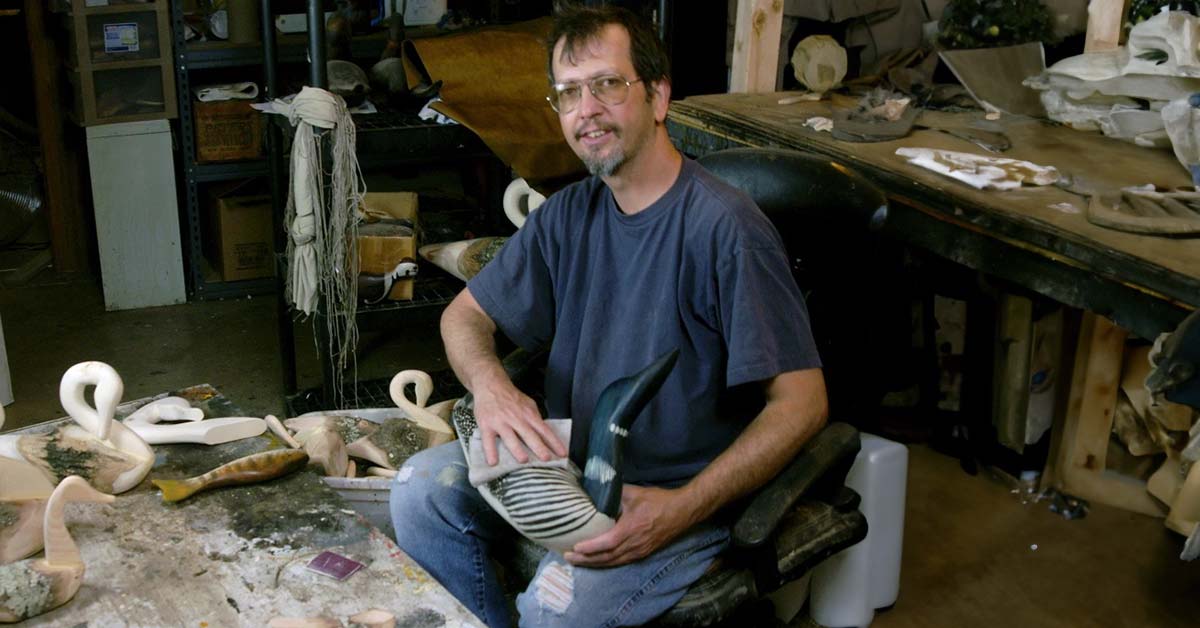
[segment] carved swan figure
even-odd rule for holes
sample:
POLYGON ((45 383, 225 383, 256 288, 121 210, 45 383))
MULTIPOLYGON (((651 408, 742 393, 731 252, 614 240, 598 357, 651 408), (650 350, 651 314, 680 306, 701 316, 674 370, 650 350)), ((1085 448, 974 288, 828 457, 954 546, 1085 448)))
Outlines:
POLYGON ((389 394, 394 403, 405 412, 406 416, 422 427, 434 433, 435 437, 428 446, 436 446, 453 440, 454 432, 448 421, 449 410, 457 400, 441 402, 432 406, 425 406, 433 391, 432 378, 425 372, 418 370, 405 370, 396 374, 391 381, 389 387, 389 394), (415 401, 407 399, 406 389, 409 384, 414 385, 415 401))
POLYGON ((39 468, 48 479, 55 483, 68 475, 80 475, 104 492, 117 493, 127 491, 141 482, 154 463, 154 452, 135 432, 112 419, 123 392, 123 382, 115 370, 103 362, 91 361, 76 364, 65 372, 60 384, 60 402, 77 425, 65 425, 51 434, 0 436, 0 456, 27 462, 39 468), (84 395, 87 385, 95 385, 95 409, 88 405, 84 395))
MULTIPOLYGON (((586 465, 581 486, 579 471, 573 466, 524 466, 478 484, 477 488, 488 503, 519 532, 534 542, 555 551, 562 552, 569 550, 578 542, 605 532, 613 526, 619 509, 622 485, 621 464, 622 450, 630 425, 657 392, 673 368, 679 352, 675 350, 658 358, 650 365, 635 375, 617 380, 604 389, 597 400, 589 434, 586 465)), ((477 428, 473 411, 473 396, 468 394, 456 404, 452 416, 468 465, 486 464, 481 457, 473 459, 470 441, 477 428)))
POLYGON ((65 603, 74 597, 81 585, 85 567, 77 547, 66 528, 64 517, 64 506, 69 502, 112 503, 114 496, 95 490, 80 476, 69 476, 61 481, 50 497, 43 521, 45 558, 37 560, 28 560, 0 566, 0 623, 17 622, 44 613, 65 603))
MULTIPOLYGON (((55 486, 49 482, 37 468, 27 463, 0 457, 0 565, 24 558, 42 549, 42 525, 47 501, 55 486)), ((5 411, 0 404, 0 429, 5 421, 5 411)))

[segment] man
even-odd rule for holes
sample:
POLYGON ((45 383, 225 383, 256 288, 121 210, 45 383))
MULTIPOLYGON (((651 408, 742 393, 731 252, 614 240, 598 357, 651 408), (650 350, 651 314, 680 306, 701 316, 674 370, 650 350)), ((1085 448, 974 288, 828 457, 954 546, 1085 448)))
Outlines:
MULTIPOLYGON (((728 543, 728 526, 717 511, 772 478, 825 422, 825 389, 804 306, 777 232, 748 198, 683 157, 670 143, 664 124, 671 92, 667 56, 650 28, 625 9, 571 9, 559 15, 549 42, 551 97, 567 142, 594 175, 552 196, 444 312, 441 329, 450 363, 475 400, 475 413, 489 465, 496 462, 497 439, 524 463, 524 445, 542 460, 569 454, 580 467, 593 407, 601 390, 612 381, 636 372, 670 349, 680 349, 679 361, 652 402, 634 422, 627 441, 622 511, 614 528, 560 555, 551 551, 517 604, 522 626, 611 626, 644 624, 674 605, 728 543), (534 402, 514 387, 497 358, 493 337, 498 330, 525 348, 549 346, 545 401, 551 416, 573 418, 571 443, 561 443, 542 420, 534 402)), ((468 483, 460 447, 453 443, 412 457, 393 490, 392 509, 399 545, 490 626, 509 625, 504 596, 487 559, 489 545, 514 542, 513 532, 468 483)))

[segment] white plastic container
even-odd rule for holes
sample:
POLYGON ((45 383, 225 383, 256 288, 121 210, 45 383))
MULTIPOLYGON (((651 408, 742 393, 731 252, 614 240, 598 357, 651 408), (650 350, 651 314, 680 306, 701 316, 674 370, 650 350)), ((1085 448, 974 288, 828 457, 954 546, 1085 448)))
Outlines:
POLYGON ((846 485, 860 494, 862 498, 860 509, 868 521, 869 533, 863 541, 829 558, 814 569, 811 586, 810 615, 815 622, 830 628, 863 627, 870 626, 876 609, 892 606, 898 597, 906 494, 908 451, 905 446, 873 435, 862 433, 862 448, 847 476, 846 485))

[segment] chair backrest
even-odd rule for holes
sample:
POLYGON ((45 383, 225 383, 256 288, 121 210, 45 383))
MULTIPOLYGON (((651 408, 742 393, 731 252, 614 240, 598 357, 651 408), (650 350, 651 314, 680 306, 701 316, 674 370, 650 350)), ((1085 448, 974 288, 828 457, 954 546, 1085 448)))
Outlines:
MULTIPOLYGON (((874 407, 884 391, 882 382, 869 382, 873 355, 881 353, 880 326, 908 325, 908 317, 895 299, 883 296, 889 291, 890 276, 900 266, 886 247, 880 247, 877 233, 886 226, 889 210, 886 196, 879 188, 851 169, 825 158, 792 150, 769 148, 738 148, 711 153, 697 160, 707 170, 748 194, 775 225, 790 256, 794 278, 804 293, 818 347, 824 364, 833 418, 843 420, 874 407), (885 302, 898 308, 885 314, 879 308, 885 302)), ((907 333, 892 329, 885 334, 895 346, 908 342, 907 333)))
POLYGON ((827 243, 831 234, 850 237, 883 228, 889 215, 886 197, 880 189, 855 172, 838 163, 814 155, 792 150, 772 148, 736 148, 711 153, 697 160, 706 169, 732 185, 748 193, 781 233, 791 253, 793 245, 808 240, 827 243))

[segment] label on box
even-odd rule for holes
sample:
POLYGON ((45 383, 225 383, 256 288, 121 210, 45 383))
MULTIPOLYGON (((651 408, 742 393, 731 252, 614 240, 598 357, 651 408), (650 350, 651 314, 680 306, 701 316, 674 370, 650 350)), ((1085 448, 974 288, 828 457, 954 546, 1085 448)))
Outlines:
POLYGON ((104 44, 106 53, 139 52, 138 23, 115 23, 113 24, 104 24, 104 44))
POLYGON ((412 26, 437 24, 447 11, 447 0, 409 0, 405 3, 404 16, 404 24, 412 26))
POLYGON ((261 242, 252 242, 248 243, 237 243, 234 247, 234 252, 237 270, 252 270, 264 268, 268 268, 270 263, 270 248, 267 243, 261 242))

